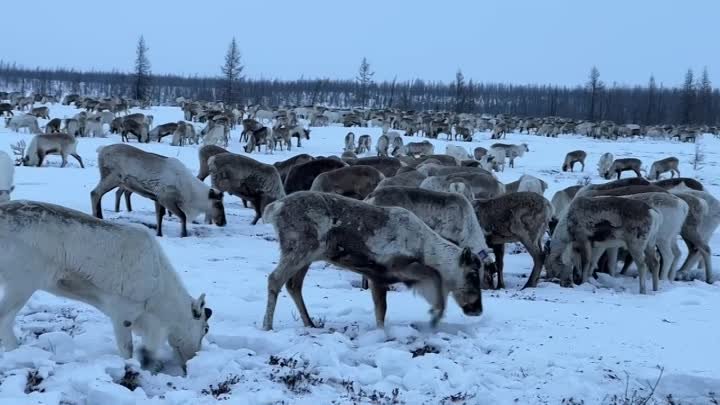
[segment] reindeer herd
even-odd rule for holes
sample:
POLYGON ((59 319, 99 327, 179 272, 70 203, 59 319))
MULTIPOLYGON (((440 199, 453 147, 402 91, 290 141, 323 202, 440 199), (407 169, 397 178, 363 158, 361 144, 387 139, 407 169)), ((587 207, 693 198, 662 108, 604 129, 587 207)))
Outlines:
MULTIPOLYGON (((439 154, 429 140, 405 143, 398 129, 410 136, 423 128, 432 139, 441 133, 471 139, 480 121, 454 114, 416 113, 409 117, 382 111, 341 113, 320 108, 298 108, 281 113, 253 107, 247 113, 215 104, 182 101, 183 121, 153 127, 152 115, 127 113, 132 103, 119 99, 94 100, 70 94, 63 101, 86 109, 83 115, 47 123, 46 133, 36 134, 27 148, 23 142, 13 146, 17 159, 0 152, 0 242, 13 254, 0 257, 0 279, 5 287, 0 298, 0 341, 7 351, 19 346, 13 332, 14 317, 35 291, 41 290, 94 305, 111 319, 120 354, 132 357, 132 332, 143 336, 142 362, 145 367, 157 367, 157 352, 167 340, 183 365, 199 350, 213 310, 206 306, 204 294, 191 298, 156 239, 141 227, 103 220, 102 196, 116 189, 115 211, 124 195, 128 212, 132 193, 155 202, 156 236, 162 236, 162 222, 167 214, 179 218, 182 238, 190 235, 188 225, 203 213, 205 221, 221 227, 227 224, 224 206, 225 193, 237 197, 254 210, 253 226, 261 219, 275 228, 281 257, 268 279, 268 296, 263 328, 270 331, 280 291, 285 285, 305 326, 314 326, 302 295, 303 282, 312 262, 325 261, 363 276, 373 302, 377 327, 384 327, 389 286, 403 282, 429 302, 432 326, 442 319, 450 295, 468 317, 483 313, 482 289, 505 289, 504 258, 507 243, 520 243, 534 262, 523 288, 536 287, 542 278, 569 286, 586 283, 599 271, 615 276, 621 259, 623 275, 632 262, 638 268, 640 293, 646 293, 646 272, 650 271, 654 292, 664 283, 686 278, 699 265, 705 272, 705 281, 712 283, 710 239, 720 222, 720 202, 696 180, 680 177, 677 158, 669 157, 655 162, 643 178, 640 159, 601 155, 597 173, 610 182, 573 186, 559 191, 548 202, 545 181, 527 174, 508 184, 498 180, 495 174, 530 152, 528 145, 498 143, 469 150, 452 144, 439 154), (77 151, 78 136, 103 136, 104 123, 124 141, 97 149, 98 184, 90 193, 92 215, 48 203, 12 200, 14 165, 40 166, 47 155, 73 156, 83 166, 77 151), (340 122, 349 127, 367 121, 384 128, 373 149, 371 135, 346 134, 339 156, 313 156, 303 153, 270 165, 227 150, 232 127, 241 126, 245 152, 250 155, 263 145, 268 152, 310 139, 299 118, 318 125, 340 122), (195 175, 178 159, 147 152, 126 143, 130 135, 145 143, 172 135, 172 145, 203 144, 198 151, 200 172, 195 175), (689 252, 683 261, 678 239, 686 244, 689 252), (193 122, 205 123, 205 128, 196 135, 193 122), (637 176, 620 178, 624 171, 631 171, 637 176)), ((497 121, 492 131, 493 139, 514 130, 561 132, 571 124, 567 120, 497 121)), ((587 152, 574 149, 558 167, 571 172, 577 162, 584 172, 587 152)), ((36 133, 38 124, 10 125, 15 119, 32 115, 12 115, 7 125, 12 129, 27 128, 36 133)))

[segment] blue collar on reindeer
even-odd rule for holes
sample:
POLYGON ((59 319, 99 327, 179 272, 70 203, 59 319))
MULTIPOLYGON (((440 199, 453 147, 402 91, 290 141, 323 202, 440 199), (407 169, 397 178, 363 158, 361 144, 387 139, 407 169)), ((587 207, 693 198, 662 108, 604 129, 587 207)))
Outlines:
POLYGON ((486 249, 481 249, 477 254, 484 264, 485 263, 492 263, 495 261, 493 256, 490 251, 486 249))

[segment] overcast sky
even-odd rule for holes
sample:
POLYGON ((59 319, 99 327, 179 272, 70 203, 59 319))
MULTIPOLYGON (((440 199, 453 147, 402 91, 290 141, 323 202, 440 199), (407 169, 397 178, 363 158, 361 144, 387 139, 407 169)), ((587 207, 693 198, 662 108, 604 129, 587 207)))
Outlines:
POLYGON ((584 82, 591 65, 597 65, 606 83, 645 84, 651 73, 665 85, 680 85, 687 67, 699 72, 706 65, 716 86, 720 81, 719 0, 411 0, 268 0, 138 1, 41 0, 33 2, 3 1, 0 27, 6 38, 0 42, 0 58, 30 67, 40 66, 129 71, 132 67, 136 42, 141 33, 145 36, 154 73, 217 75, 229 42, 234 35, 240 43, 246 76, 285 79, 325 77, 353 78, 363 55, 367 57, 379 80, 397 78, 451 81, 458 68, 469 78, 482 82, 575 84, 584 82), (31 12, 33 19, 18 17, 31 12))

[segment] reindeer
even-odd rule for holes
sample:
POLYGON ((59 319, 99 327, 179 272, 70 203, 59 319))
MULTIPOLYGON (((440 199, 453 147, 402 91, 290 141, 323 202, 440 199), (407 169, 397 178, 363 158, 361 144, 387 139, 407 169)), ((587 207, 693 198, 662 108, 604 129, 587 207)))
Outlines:
POLYGON ((122 142, 129 142, 128 134, 132 134, 137 138, 139 142, 149 143, 150 139, 148 132, 148 125, 144 123, 139 123, 138 120, 125 118, 122 123, 122 129, 121 138, 122 142))
POLYGON ((208 331, 208 321, 213 311, 206 306, 204 293, 195 299, 190 296, 157 240, 144 227, 103 221, 80 212, 48 203, 28 201, 14 201, 0 205, 0 246, 14 253, 0 256, 0 278, 3 282, 3 293, 0 299, 0 339, 6 351, 18 348, 18 341, 13 331, 13 323, 18 312, 35 292, 41 290, 62 297, 80 301, 95 307, 109 317, 112 323, 119 353, 128 360, 133 354, 133 332, 143 337, 140 362, 143 367, 154 366, 160 348, 167 341, 173 349, 184 371, 187 363, 200 350, 202 339, 208 331))
POLYGON ((380 329, 384 326, 387 286, 392 283, 403 282, 412 286, 432 305, 431 326, 436 326, 444 315, 447 296, 451 294, 467 316, 479 316, 482 312, 480 277, 482 262, 469 248, 462 249, 444 239, 410 211, 396 207, 379 207, 337 195, 307 191, 299 192, 268 205, 263 214, 265 221, 272 224, 280 242, 281 256, 278 266, 268 277, 268 298, 263 325, 264 330, 272 329, 275 309, 280 290, 284 284, 295 302, 305 327, 314 327, 302 296, 303 281, 310 265, 315 261, 324 260, 370 278, 377 325, 380 329))
POLYGON ((639 159, 635 158, 621 158, 619 159, 615 159, 612 164, 603 175, 604 178, 609 180, 612 176, 613 173, 617 175, 617 179, 620 179, 622 172, 627 171, 634 171, 637 177, 641 177, 641 167, 642 163, 639 159))
POLYGON ((231 153, 220 153, 209 157, 207 163, 211 177, 213 188, 239 197, 244 200, 249 200, 255 209, 256 215, 251 224, 255 225, 262 216, 263 210, 267 205, 286 196, 279 173, 273 165, 264 164, 248 157, 231 153))
POLYGON ((369 151, 372 147, 372 139, 370 139, 370 135, 360 135, 360 138, 358 138, 358 146, 355 150, 355 154, 360 155, 369 151))
POLYGON ((578 161, 581 165, 581 171, 584 171, 585 164, 584 162, 587 155, 585 151, 580 150, 576 150, 568 153, 565 158, 562 168, 563 172, 568 171, 573 172, 574 164, 578 161))
POLYGON ((269 128, 264 126, 256 130, 252 130, 247 144, 245 145, 244 149, 246 153, 251 153, 257 148, 259 152, 261 144, 266 146, 266 153, 272 153, 274 146, 274 142, 272 138, 272 130, 269 128))
MULTIPOLYGON (((310 140, 310 129, 305 129, 304 127, 297 125, 289 127, 289 139, 297 138, 297 147, 301 147, 301 139, 310 140)), ((289 148, 288 146, 288 150, 290 150, 289 148)))
POLYGON ((678 168, 679 162, 678 158, 674 157, 670 157, 656 161, 652 164, 648 174, 648 180, 660 180, 660 175, 667 172, 671 172, 671 179, 676 173, 678 177, 680 177, 680 173, 678 168))
POLYGON ((571 285, 573 281, 573 267, 581 269, 581 283, 587 282, 595 264, 604 250, 613 247, 621 247, 626 248, 638 265, 640 289, 641 295, 646 293, 645 281, 647 266, 646 259, 651 260, 651 267, 657 271, 657 267, 652 266, 657 234, 661 221, 660 213, 642 201, 612 196, 597 198, 580 197, 578 194, 568 208, 567 213, 557 224, 550 243, 550 250, 544 263, 549 278, 559 278, 562 284, 571 285))
POLYGON ((150 139, 157 140, 155 141, 161 142, 163 136, 172 135, 176 131, 178 127, 178 123, 172 122, 167 123, 163 124, 157 126, 149 132, 150 139))
POLYGON ((352 132, 348 132, 345 137, 345 144, 344 151, 353 151, 355 148, 355 134, 352 132))
MULTIPOLYGON (((473 206, 480 225, 485 231, 488 243, 495 253, 496 265, 498 276, 496 289, 505 288, 503 273, 505 244, 512 242, 520 242, 531 256, 533 260, 533 269, 524 288, 537 286, 544 259, 542 243, 542 237, 546 231, 552 215, 552 207, 546 199, 536 193, 528 192, 518 192, 492 198, 473 201, 473 206)), ((494 285, 491 273, 487 283, 494 285)))
POLYGON ((126 144, 116 144, 98 148, 98 162, 101 178, 97 186, 91 191, 91 203, 95 217, 102 218, 101 200, 106 193, 118 187, 155 201, 157 225, 157 236, 162 236, 162 219, 167 209, 181 220, 181 237, 188 237, 187 222, 192 221, 203 212, 207 223, 213 222, 218 226, 224 226, 226 222, 221 192, 210 188, 194 176, 179 160, 147 152, 126 144))
POLYGON ((50 119, 49 113, 49 109, 50 108, 42 106, 44 107, 39 107, 31 109, 30 115, 32 115, 38 118, 49 119, 50 119))
POLYGON ((60 133, 56 134, 44 134, 33 137, 29 146, 26 151, 26 145, 24 141, 20 141, 16 144, 12 146, 13 151, 18 158, 16 161, 17 165, 41 167, 47 155, 60 155, 62 159, 61 167, 67 166, 67 159, 68 155, 74 157, 83 169, 84 167, 83 161, 76 151, 77 147, 77 139, 71 135, 60 133))
POLYGON ((600 176, 604 178, 606 173, 608 172, 614 160, 614 155, 608 152, 602 155, 598 163, 598 172, 600 176))

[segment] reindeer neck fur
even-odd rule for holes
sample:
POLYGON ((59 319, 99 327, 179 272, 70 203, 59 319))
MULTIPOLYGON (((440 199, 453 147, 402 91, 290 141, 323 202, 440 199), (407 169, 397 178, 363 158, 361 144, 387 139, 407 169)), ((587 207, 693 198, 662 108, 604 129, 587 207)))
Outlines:
POLYGON ((456 271, 459 267, 461 249, 438 235, 427 226, 428 235, 433 236, 424 238, 423 243, 423 254, 424 264, 437 270, 440 274, 446 287, 452 290, 461 285, 463 276, 462 272, 456 271))

